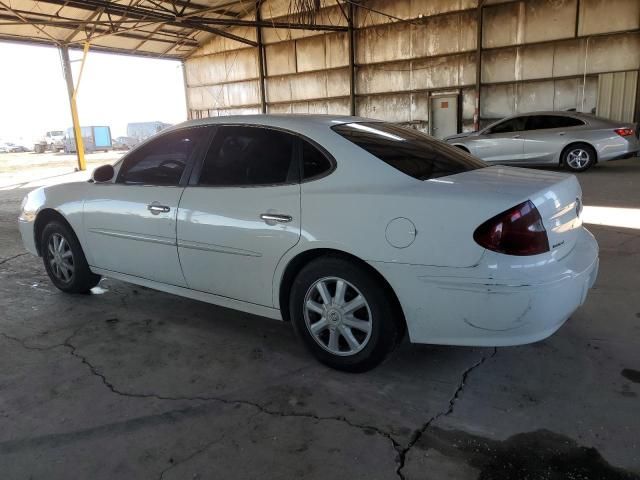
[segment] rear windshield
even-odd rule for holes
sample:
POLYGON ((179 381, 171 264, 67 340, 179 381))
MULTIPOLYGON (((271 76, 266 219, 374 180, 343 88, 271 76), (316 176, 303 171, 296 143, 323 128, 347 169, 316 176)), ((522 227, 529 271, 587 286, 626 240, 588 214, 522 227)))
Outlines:
POLYGON ((333 130, 345 138, 391 166, 412 177, 421 180, 426 180, 455 174, 485 167, 485 163, 458 148, 446 144, 416 130, 384 122, 360 122, 332 126, 333 130))

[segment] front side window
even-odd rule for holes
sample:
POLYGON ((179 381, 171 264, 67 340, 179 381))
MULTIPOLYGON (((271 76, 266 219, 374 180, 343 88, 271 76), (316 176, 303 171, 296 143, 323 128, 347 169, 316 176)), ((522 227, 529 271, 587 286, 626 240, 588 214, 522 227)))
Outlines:
POLYGON ((299 181, 299 166, 295 156, 295 147, 296 137, 288 133, 266 128, 246 126, 222 126, 217 128, 217 132, 206 156, 202 168, 198 184, 208 186, 249 186, 293 183, 299 181))
POLYGON ((179 130, 163 135, 142 146, 129 154, 124 160, 118 175, 117 183, 144 185, 173 186, 178 185, 188 163, 189 159, 198 146, 208 137, 209 129, 201 127, 179 130))
POLYGON ((504 121, 490 128, 488 132, 490 134, 508 133, 524 131, 526 127, 526 117, 516 117, 511 119, 504 121))
POLYGON ((459 173, 487 166, 480 160, 455 147, 446 144, 416 130, 410 129, 386 122, 364 122, 344 124, 331 127, 334 131, 394 168, 416 179, 425 180, 459 173))

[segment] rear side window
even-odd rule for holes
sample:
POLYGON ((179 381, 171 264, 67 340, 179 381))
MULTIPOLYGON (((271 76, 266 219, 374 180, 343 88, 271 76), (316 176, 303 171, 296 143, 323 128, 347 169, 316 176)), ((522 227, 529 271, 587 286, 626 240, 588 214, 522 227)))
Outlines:
POLYGON ((124 160, 118 176, 117 183, 144 185, 158 185, 173 186, 178 185, 191 155, 195 150, 208 136, 209 129, 200 127, 179 130, 166 134, 154 139, 127 155, 124 160))
POLYGON ((556 128, 566 128, 584 125, 584 122, 575 118, 556 115, 534 115, 527 118, 527 130, 551 129, 556 128))
POLYGON ((412 177, 421 180, 426 180, 459 173, 484 167, 485 163, 455 147, 446 144, 415 130, 402 127, 390 123, 380 122, 365 122, 338 125, 331 128, 345 138, 391 166, 412 177))
POLYGON ((327 174, 332 168, 332 164, 326 156, 316 147, 306 140, 301 140, 302 146, 303 180, 316 178, 327 174))
POLYGON ((208 186, 242 186, 273 185, 297 182, 299 178, 299 169, 298 164, 295 160, 295 145, 296 137, 288 133, 266 128, 243 126, 220 126, 217 131, 204 161, 198 184, 208 186))

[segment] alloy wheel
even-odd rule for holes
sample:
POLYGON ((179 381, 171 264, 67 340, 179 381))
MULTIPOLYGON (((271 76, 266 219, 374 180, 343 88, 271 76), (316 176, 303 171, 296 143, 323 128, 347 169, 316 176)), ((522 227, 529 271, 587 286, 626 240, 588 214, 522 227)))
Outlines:
POLYGON ((579 149, 574 149, 569 152, 567 158, 567 162, 569 166, 575 169, 580 169, 585 167, 588 163, 590 159, 589 152, 583 149, 577 148, 579 149))
POLYGON ((322 348, 335 355, 344 356, 354 355, 364 349, 371 337, 372 329, 372 316, 368 302, 362 294, 354 285, 343 279, 336 277, 326 277, 318 280, 311 285, 304 298, 304 318, 306 326, 314 339, 322 348))
POLYGON ((73 279, 74 273, 74 259, 69 242, 59 233, 53 233, 49 238, 47 246, 49 256, 48 260, 52 272, 58 280, 69 284, 73 279))

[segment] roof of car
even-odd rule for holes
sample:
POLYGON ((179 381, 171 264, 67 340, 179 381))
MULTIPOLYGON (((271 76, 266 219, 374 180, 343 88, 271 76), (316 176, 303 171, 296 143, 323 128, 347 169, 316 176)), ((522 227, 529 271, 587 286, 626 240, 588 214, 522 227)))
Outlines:
POLYGON ((201 119, 191 120, 177 125, 173 128, 180 128, 194 126, 224 124, 262 125, 285 128, 298 129, 302 126, 308 127, 313 126, 328 126, 353 122, 376 121, 376 120, 361 117, 336 115, 306 114, 255 114, 253 115, 243 115, 210 117, 201 119))
POLYGON ((553 115, 581 117, 590 118, 594 118, 594 115, 587 113, 580 112, 574 111, 534 111, 530 112, 524 112, 511 115, 512 116, 520 116, 543 115, 553 115))
MULTIPOLYGON (((597 116, 594 114, 575 111, 536 111, 532 112, 524 112, 510 115, 492 123, 494 124, 500 121, 517 117, 541 115, 550 115, 572 117, 581 119, 591 126, 597 126, 617 124, 628 124, 625 122, 619 122, 609 119, 597 116)), ((487 128, 492 127, 489 124, 487 128)))

